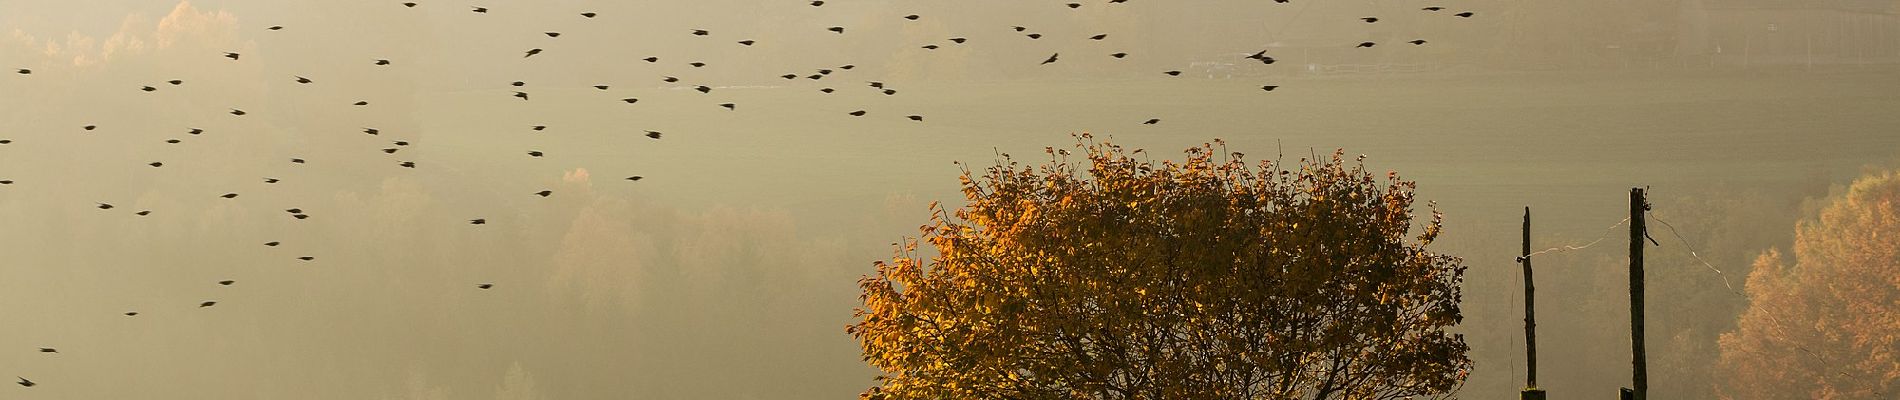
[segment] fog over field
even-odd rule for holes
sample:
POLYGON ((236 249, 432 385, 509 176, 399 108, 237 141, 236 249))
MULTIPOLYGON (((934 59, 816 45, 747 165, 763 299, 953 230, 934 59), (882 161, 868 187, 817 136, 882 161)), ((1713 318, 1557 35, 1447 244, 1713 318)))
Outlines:
MULTIPOLYGON (((0 388, 0 399, 845 399, 878 384, 846 327, 860 303, 858 280, 929 220, 928 204, 961 205, 957 175, 1001 158, 1043 161, 1045 147, 1069 148, 1083 132, 1165 159, 1217 138, 1249 159, 1294 161, 1342 150, 1377 171, 1398 171, 1445 215, 1445 235, 1431 247, 1467 261, 1462 326, 1474 366, 1459 398, 1509 397, 1524 385, 1519 223, 1525 205, 1536 213, 1535 248, 1601 243, 1538 257, 1539 385, 1561 398, 1610 397, 1630 380, 1626 261, 1629 187, 1649 187, 1654 208, 1648 290, 1649 387, 1655 398, 1713 398, 1728 382, 1713 372, 1721 336, 1750 303, 1737 293, 1761 252, 1792 247, 1796 225, 1859 175, 1900 166, 1900 2, 1854 13, 1804 52, 1769 33, 1748 33, 1746 61, 1726 39, 1723 1, 1521 3, 1502 1, 1384 2, 1208 0, 1052 1, 788 1, 415 0, 149 1, 0 0, 0 181, 0 347, 0 375, 38 383, 0 388), (1264 50, 1281 60, 1270 65, 1245 56, 1264 50)), ((1808 35, 1800 23, 1779 21, 1774 35, 1808 35)), ((1809 21, 1806 11, 1786 9, 1784 21, 1809 21)))

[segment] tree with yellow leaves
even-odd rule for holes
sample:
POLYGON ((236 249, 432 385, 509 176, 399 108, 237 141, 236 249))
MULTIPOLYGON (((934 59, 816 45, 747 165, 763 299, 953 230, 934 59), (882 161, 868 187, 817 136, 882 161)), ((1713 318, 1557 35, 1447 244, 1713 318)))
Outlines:
POLYGON ((1816 218, 1796 224, 1792 266, 1779 251, 1770 251, 1758 258, 1745 286, 1751 305, 1742 313, 1734 331, 1721 335, 1720 374, 1726 375, 1727 383, 1721 390, 1724 398, 1892 399, 1900 395, 1900 239, 1900 172, 1889 171, 1869 175, 1855 181, 1846 191, 1833 197, 1816 218))
POLYGON ((1136 160, 1138 153, 1082 134, 1075 147, 1087 160, 1071 163, 1069 150, 1049 148, 1050 162, 1031 167, 1005 158, 979 175, 966 171, 960 179, 967 203, 953 212, 933 204, 931 223, 922 227, 922 238, 935 252, 927 261, 920 258, 917 241, 908 241, 891 262, 878 262, 876 275, 860 279, 863 303, 848 331, 861 345, 865 361, 881 371, 880 384, 860 396, 869 399, 1383 399, 1446 397, 1460 387, 1470 367, 1463 336, 1446 332, 1461 321, 1462 260, 1425 249, 1439 235, 1442 219, 1434 209, 1428 222, 1413 226, 1413 183, 1390 173, 1381 180, 1336 152, 1330 159, 1303 160, 1291 170, 1271 161, 1249 164, 1219 142, 1188 149, 1185 163, 1136 160))

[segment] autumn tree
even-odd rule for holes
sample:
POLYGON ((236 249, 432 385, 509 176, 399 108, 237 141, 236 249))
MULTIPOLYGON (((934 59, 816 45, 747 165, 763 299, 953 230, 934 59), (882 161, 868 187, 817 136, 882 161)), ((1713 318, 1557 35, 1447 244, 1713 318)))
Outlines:
POLYGON ((1441 218, 1434 209, 1428 222, 1413 225, 1414 183, 1391 174, 1379 179, 1339 153, 1286 168, 1275 162, 1248 163, 1218 142, 1188 149, 1185 162, 1148 162, 1142 150, 1129 151, 1083 134, 1075 147, 1087 160, 1071 162, 1071 150, 1049 148, 1049 162, 1027 167, 1007 157, 978 174, 966 171, 960 179, 967 204, 952 212, 933 204, 931 223, 922 227, 922 238, 932 251, 925 261, 915 240, 901 245, 893 261, 876 263, 877 273, 860 280, 863 303, 847 332, 858 339, 866 362, 882 371, 879 384, 860 395, 868 399, 1380 399, 1444 397, 1460 387, 1470 367, 1463 336, 1446 332, 1461 321, 1462 260, 1425 249, 1440 233, 1441 218))
POLYGON ((1728 379, 1722 395, 1729 398, 1886 399, 1900 394, 1900 239, 1900 173, 1890 171, 1861 177, 1842 193, 1833 196, 1815 218, 1796 224, 1792 264, 1777 250, 1759 256, 1745 286, 1752 303, 1741 315, 1735 330, 1720 336, 1720 370, 1728 379))

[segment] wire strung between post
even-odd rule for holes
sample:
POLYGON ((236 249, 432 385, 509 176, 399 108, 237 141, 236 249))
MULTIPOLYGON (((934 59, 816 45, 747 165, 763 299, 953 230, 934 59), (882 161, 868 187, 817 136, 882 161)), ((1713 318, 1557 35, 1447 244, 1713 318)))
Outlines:
POLYGON ((1604 230, 1604 234, 1598 238, 1582 245, 1566 245, 1558 247, 1553 247, 1528 254, 1517 258, 1520 261, 1527 258, 1548 253, 1552 253, 1573 251, 1585 249, 1593 246, 1608 239, 1617 227, 1621 226, 1629 222, 1630 218, 1626 217, 1620 221, 1610 226, 1604 230))

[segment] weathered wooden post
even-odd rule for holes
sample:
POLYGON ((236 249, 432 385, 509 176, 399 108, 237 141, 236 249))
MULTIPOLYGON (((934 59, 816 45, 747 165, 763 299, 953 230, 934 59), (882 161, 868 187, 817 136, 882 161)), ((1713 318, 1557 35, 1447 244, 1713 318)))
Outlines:
POLYGON ((1531 216, 1529 207, 1525 207, 1523 226, 1522 254, 1518 259, 1521 265, 1524 278, 1525 302, 1525 328, 1528 375, 1525 388, 1521 392, 1520 400, 1546 400, 1546 393, 1537 387, 1537 364, 1535 332, 1535 321, 1534 280, 1531 265, 1531 216))

